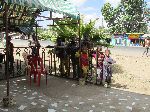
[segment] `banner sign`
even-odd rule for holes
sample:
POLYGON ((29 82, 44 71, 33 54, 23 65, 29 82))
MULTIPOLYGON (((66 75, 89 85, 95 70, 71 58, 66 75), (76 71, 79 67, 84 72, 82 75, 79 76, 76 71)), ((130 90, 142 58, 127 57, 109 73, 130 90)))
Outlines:
POLYGON ((130 39, 139 39, 140 35, 138 34, 129 34, 128 37, 130 39))

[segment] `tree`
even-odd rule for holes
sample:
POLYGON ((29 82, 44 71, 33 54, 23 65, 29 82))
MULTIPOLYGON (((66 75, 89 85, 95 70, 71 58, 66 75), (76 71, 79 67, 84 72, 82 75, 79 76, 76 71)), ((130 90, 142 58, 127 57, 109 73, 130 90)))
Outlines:
POLYGON ((53 30, 49 29, 45 29, 39 28, 37 30, 39 39, 41 39, 45 40, 50 39, 51 41, 55 41, 56 39, 56 34, 53 30))
POLYGON ((115 8, 112 7, 110 3, 106 3, 102 8, 102 14, 104 17, 104 18, 108 24, 108 28, 110 28, 110 32, 113 33, 117 32, 121 33, 128 32, 144 32, 148 31, 144 29, 146 29, 146 24, 140 23, 143 21, 144 17, 143 15, 144 11, 144 0, 121 0, 121 3, 115 8))
MULTIPOLYGON (((73 23, 77 23, 77 21, 75 20, 65 19, 67 20, 59 21, 55 21, 56 26, 50 27, 48 28, 50 29, 44 29, 38 28, 38 35, 40 38, 41 39, 45 39, 43 40, 50 39, 51 41, 55 41, 59 36, 66 39, 67 40, 71 39, 75 34, 78 38, 79 36, 79 26, 77 24, 73 24, 73 23)), ((105 39, 109 38, 107 34, 104 34, 107 32, 106 29, 102 28, 95 28, 95 24, 97 20, 98 19, 92 20, 88 23, 85 24, 83 21, 84 18, 83 17, 80 21, 80 35, 82 39, 84 36, 88 36, 91 41, 96 44, 102 44, 106 43, 105 39)))
MULTIPOLYGON (((67 20, 63 21, 56 21, 54 22, 58 25, 52 28, 58 35, 59 36, 66 38, 68 40, 74 36, 74 35, 79 36, 78 30, 79 32, 79 26, 76 24, 71 24, 73 23, 77 23, 77 21, 75 20, 67 20), (68 25, 62 25, 64 24, 70 24, 68 25)), ((84 18, 80 19, 80 35, 82 39, 85 35, 89 36, 90 40, 91 39, 93 34, 94 34, 95 28, 95 24, 96 20, 92 21, 92 20, 88 23, 84 24, 83 19, 84 18)))
POLYGON ((78 28, 77 21, 72 19, 66 19, 62 21, 55 21, 56 26, 54 26, 50 29, 54 31, 52 32, 55 32, 57 37, 59 37, 59 36, 66 39, 66 40, 70 40, 69 39, 73 37, 71 36, 77 35, 78 28))

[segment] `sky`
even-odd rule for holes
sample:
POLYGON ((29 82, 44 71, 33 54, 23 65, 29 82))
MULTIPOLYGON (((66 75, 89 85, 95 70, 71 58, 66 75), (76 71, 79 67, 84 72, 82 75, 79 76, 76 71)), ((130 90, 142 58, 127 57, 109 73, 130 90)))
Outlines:
MULTIPOLYGON (((121 0, 70 0, 77 8, 77 9, 81 14, 82 15, 84 16, 84 22, 87 23, 92 19, 92 20, 96 20, 94 19, 99 18, 97 22, 96 23, 95 27, 97 27, 102 26, 102 22, 103 18, 101 11, 102 6, 106 3, 108 2, 114 7, 115 7, 119 4, 121 0)), ((45 21, 38 23, 44 27, 47 27, 47 23, 48 24, 52 23, 48 21, 45 21)), ((48 16, 48 14, 49 13, 45 12, 41 15, 48 16)), ((150 0, 146 0, 144 1, 148 2, 149 8, 150 6, 150 0)), ((105 21, 103 21, 103 25, 106 27, 107 25, 105 21)))

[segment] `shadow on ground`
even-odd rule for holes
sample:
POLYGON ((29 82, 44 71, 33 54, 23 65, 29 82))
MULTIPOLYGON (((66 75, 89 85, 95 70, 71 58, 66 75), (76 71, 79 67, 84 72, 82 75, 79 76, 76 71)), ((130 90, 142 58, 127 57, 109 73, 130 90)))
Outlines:
POLYGON ((112 65, 112 70, 113 74, 118 74, 116 73, 120 74, 124 73, 124 72, 121 66, 117 64, 113 64, 115 65, 112 65))
MULTIPOLYGON (((13 106, 9 108, 3 108, 0 103, 0 112, 6 111, 15 112, 22 112, 20 111, 27 112, 62 112, 66 111, 71 112, 103 112, 101 111, 110 112, 149 112, 150 110, 150 96, 126 91, 120 90, 114 87, 110 88, 105 88, 100 86, 96 86, 91 84, 88 84, 84 86, 80 86, 77 81, 73 81, 61 78, 54 77, 49 75, 48 80, 48 85, 46 86, 44 77, 42 77, 41 84, 39 88, 36 83, 35 85, 32 81, 32 85, 30 87, 28 81, 26 81, 24 77, 17 78, 15 79, 11 79, 10 84, 10 94, 17 100, 16 105, 13 106)), ((2 99, 2 97, 6 95, 6 88, 5 81, 0 81, 0 99, 2 99)))
MULTIPOLYGON (((123 85, 118 83, 112 83, 111 86, 117 88, 128 89, 130 88, 127 88, 127 85, 123 85)), ((114 80, 111 82, 116 82, 114 80)))

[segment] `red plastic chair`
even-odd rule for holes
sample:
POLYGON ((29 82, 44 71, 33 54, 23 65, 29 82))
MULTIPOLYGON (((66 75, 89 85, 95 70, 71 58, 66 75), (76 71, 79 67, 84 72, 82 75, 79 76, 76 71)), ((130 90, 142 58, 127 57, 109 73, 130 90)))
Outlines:
POLYGON ((30 83, 31 86, 31 76, 34 75, 34 81, 36 84, 36 77, 38 77, 38 86, 40 86, 41 75, 44 74, 45 74, 46 78, 46 86, 47 84, 47 72, 43 65, 43 61, 42 58, 35 56, 30 56, 28 57, 29 63, 30 67, 31 65, 31 70, 29 71, 30 83))

